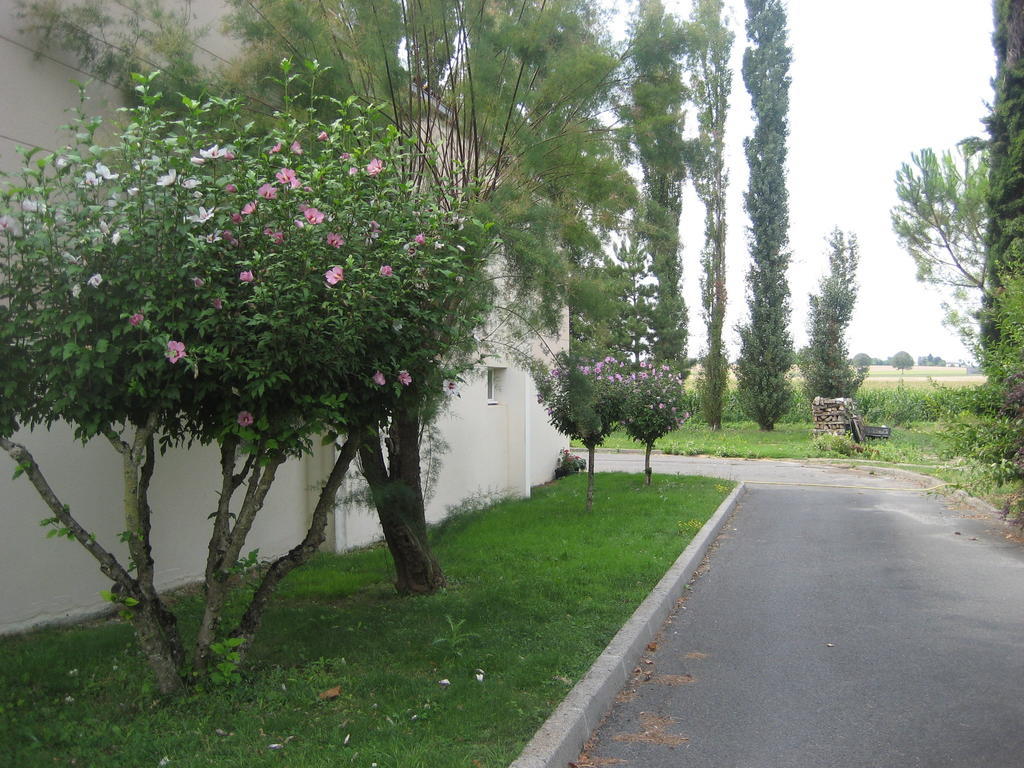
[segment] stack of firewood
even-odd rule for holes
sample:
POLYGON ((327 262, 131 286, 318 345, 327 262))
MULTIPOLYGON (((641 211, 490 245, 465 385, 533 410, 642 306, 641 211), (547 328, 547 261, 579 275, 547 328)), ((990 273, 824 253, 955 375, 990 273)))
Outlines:
POLYGON ((849 398, 831 398, 815 397, 812 402, 812 416, 814 423, 813 436, 824 434, 842 435, 850 430, 852 419, 856 416, 854 400, 849 398))

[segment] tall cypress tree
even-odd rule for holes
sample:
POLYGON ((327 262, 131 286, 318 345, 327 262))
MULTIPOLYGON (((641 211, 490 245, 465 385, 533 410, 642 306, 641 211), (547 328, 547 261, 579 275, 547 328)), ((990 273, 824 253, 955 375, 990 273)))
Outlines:
POLYGON ((632 150, 641 167, 643 200, 639 227, 643 242, 652 258, 651 270, 658 282, 652 315, 653 342, 651 353, 656 360, 686 365, 687 313, 682 295, 679 226, 682 207, 682 189, 686 174, 687 143, 683 137, 685 113, 683 108, 687 95, 683 80, 681 63, 686 49, 684 28, 677 18, 666 12, 661 0, 642 0, 632 27, 628 60, 630 81, 628 100, 621 113, 630 134, 632 150))
POLYGON ((995 0, 995 33, 993 39, 997 61, 994 107, 989 120, 990 143, 989 156, 990 169, 988 202, 991 216, 988 230, 987 281, 991 293, 983 299, 985 312, 982 319, 982 344, 986 352, 993 352, 998 343, 1000 335, 994 312, 995 298, 1008 278, 1024 273, 1024 0, 995 0))
POLYGON ((698 0, 694 7, 690 25, 691 46, 687 57, 691 74, 692 99, 697 108, 699 142, 693 177, 697 193, 705 207, 705 243, 701 258, 701 292, 703 313, 707 329, 707 346, 701 362, 701 408, 703 417, 711 429, 720 430, 725 392, 728 381, 728 362, 723 341, 723 334, 726 305, 726 192, 728 181, 724 156, 724 135, 732 82, 732 72, 729 65, 734 36, 724 22, 722 0, 698 0))
POLYGON ((750 46, 745 50, 742 72, 745 85, 750 95, 756 123, 753 136, 745 139, 744 145, 750 172, 749 186, 745 196, 745 206, 751 221, 750 240, 752 263, 747 276, 749 322, 740 328, 741 352, 737 367, 738 386, 745 406, 762 430, 771 430, 788 407, 790 392, 788 376, 794 357, 789 327, 790 297, 787 274, 790 255, 787 249, 789 216, 785 166, 788 120, 791 50, 787 43, 786 15, 781 0, 746 0, 747 14, 746 30, 750 46))

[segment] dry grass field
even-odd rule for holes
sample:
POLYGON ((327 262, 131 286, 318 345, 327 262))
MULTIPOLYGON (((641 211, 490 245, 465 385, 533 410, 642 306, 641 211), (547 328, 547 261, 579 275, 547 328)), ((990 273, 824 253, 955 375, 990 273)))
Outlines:
POLYGON ((891 366, 871 366, 864 386, 881 388, 892 386, 898 386, 901 382, 906 386, 928 386, 930 381, 951 386, 975 386, 986 382, 986 377, 982 374, 969 374, 965 368, 959 367, 932 367, 916 366, 906 371, 902 371, 891 366))

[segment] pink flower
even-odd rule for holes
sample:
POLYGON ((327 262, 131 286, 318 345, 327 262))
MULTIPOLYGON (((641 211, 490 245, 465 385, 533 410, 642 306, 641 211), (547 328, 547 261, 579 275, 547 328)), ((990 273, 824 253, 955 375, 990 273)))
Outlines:
POLYGON ((295 227, 300 228, 300 229, 305 227, 306 226, 306 222, 304 220, 300 219, 295 219, 294 222, 295 227))
POLYGON ((342 160, 348 160, 351 158, 351 154, 347 152, 343 152, 340 156, 341 161, 342 160))
POLYGON ((167 341, 167 349, 165 354, 169 362, 173 364, 186 357, 186 347, 183 342, 174 340, 167 341))
POLYGON ((287 184, 293 189, 301 186, 301 182, 298 179, 294 170, 289 168, 283 168, 275 174, 276 177, 279 183, 283 185, 287 184))
POLYGON ((251 201, 245 204, 241 210, 241 215, 245 216, 250 215, 256 210, 257 206, 257 201, 251 201))
POLYGON ((404 386, 409 386, 412 382, 412 376, 405 370, 401 370, 397 377, 400 383, 404 386))
POLYGON ((233 213, 229 216, 233 222, 237 224, 242 222, 242 213, 233 213))
POLYGON ((313 225, 322 223, 325 217, 324 213, 313 207, 305 208, 304 215, 308 222, 313 225))
POLYGON ((257 190, 257 194, 262 197, 269 200, 277 198, 277 191, 275 187, 268 183, 265 183, 257 190))
POLYGON ((350 176, 358 173, 358 168, 354 166, 353 166, 348 169, 348 173, 350 176))
POLYGON ((386 379, 382 372, 377 370, 372 378, 377 385, 382 386, 386 383, 386 379))
POLYGON ((272 239, 275 243, 280 244, 283 242, 284 238, 283 232, 274 230, 270 227, 264 227, 263 233, 272 239))
POLYGON ((335 248, 339 248, 346 243, 345 242, 344 238, 338 234, 333 232, 327 234, 326 239, 327 244, 335 248))
POLYGON ((425 244, 426 240, 425 234, 421 233, 415 235, 414 240, 415 243, 421 245, 425 244))
POLYGON ((219 298, 214 298, 211 303, 215 309, 220 310, 223 308, 223 301, 219 298))
POLYGON ((227 160, 231 160, 235 159, 236 155, 233 151, 228 150, 224 153, 223 157, 227 160))
POLYGON ((248 270, 245 270, 239 273, 239 278, 240 282, 249 283, 255 280, 254 275, 252 271, 248 270))
POLYGON ((381 173, 383 169, 383 162, 377 158, 373 158, 366 167, 366 173, 371 176, 375 176, 381 173))
POLYGON ((129 322, 131 326, 136 327, 140 325, 144 318, 144 315, 140 313, 135 313, 129 318, 129 322))
POLYGON ((200 277, 193 277, 193 283, 196 288, 202 288, 205 283, 204 279, 200 277))
POLYGON ((325 282, 329 285, 334 285, 340 282, 344 279, 344 270, 339 266, 334 266, 324 273, 325 282))
POLYGON ((224 188, 225 192, 232 194, 237 193, 237 189, 236 185, 232 183, 227 183, 224 188))
POLYGON ((282 146, 280 142, 278 142, 270 149, 268 153, 270 154, 274 154, 280 152, 282 146))
POLYGON ((254 422, 254 418, 251 412, 244 410, 238 413, 237 418, 237 422, 239 426, 246 427, 251 426, 254 422))
POLYGON ((389 265, 383 265, 380 269, 380 276, 389 276, 393 275, 393 268, 389 265))
POLYGON ((300 143, 296 140, 291 144, 290 149, 293 153, 301 155, 303 151, 300 143))
POLYGON ((319 140, 323 141, 328 139, 328 135, 326 131, 322 131, 317 136, 318 140, 319 140))

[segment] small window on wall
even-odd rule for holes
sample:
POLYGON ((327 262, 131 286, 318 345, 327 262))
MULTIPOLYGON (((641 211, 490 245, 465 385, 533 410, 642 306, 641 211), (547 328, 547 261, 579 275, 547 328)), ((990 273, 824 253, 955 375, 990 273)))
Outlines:
POLYGON ((489 367, 487 371, 487 399, 488 405, 496 405, 500 403, 504 386, 505 368, 501 368, 489 367))

